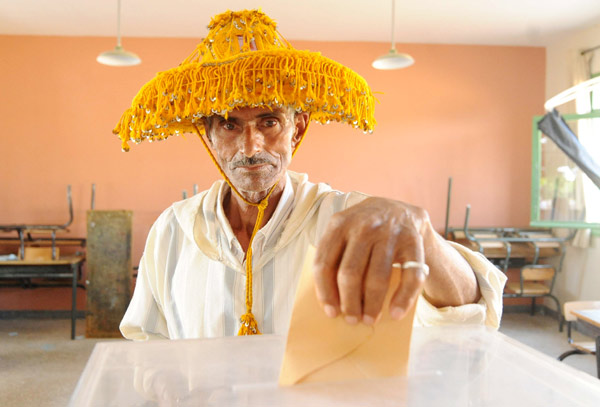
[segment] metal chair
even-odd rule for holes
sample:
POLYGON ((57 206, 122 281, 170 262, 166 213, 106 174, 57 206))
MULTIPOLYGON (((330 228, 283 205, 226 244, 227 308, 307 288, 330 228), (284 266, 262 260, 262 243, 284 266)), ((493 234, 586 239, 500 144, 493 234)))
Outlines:
POLYGON ((531 298, 531 315, 534 315, 536 298, 545 297, 551 298, 555 303, 558 316, 559 331, 562 331, 563 319, 559 300, 552 294, 552 292, 556 276, 556 270, 552 265, 535 264, 524 265, 520 270, 520 278, 518 282, 511 282, 506 285, 505 290, 504 297, 517 298, 531 298))
MULTIPOLYGON (((575 310, 594 309, 600 309, 600 301, 572 301, 564 303, 564 317, 567 322, 567 338, 569 345, 574 348, 561 354, 558 358, 559 362, 563 360, 567 357, 576 354, 585 354, 596 355, 596 343, 593 341, 586 341, 582 342, 573 340, 571 335, 572 323, 578 319, 570 312, 575 310)), ((598 371, 597 373, 599 379, 600 377, 600 366, 598 366, 598 371)))

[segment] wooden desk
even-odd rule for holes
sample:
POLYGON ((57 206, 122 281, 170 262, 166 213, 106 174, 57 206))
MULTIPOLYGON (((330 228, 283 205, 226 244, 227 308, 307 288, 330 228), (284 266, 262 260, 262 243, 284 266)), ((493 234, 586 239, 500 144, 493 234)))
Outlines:
POLYGON ((13 260, 11 261, 0 261, 0 278, 9 279, 34 278, 71 278, 72 296, 71 319, 71 339, 75 338, 77 281, 82 266, 85 260, 85 256, 81 255, 75 255, 73 256, 66 256, 56 260, 38 261, 13 260))
POLYGON ((143 342, 115 341, 96 344, 71 398, 70 407, 166 405, 191 406, 209 405, 234 407, 265 406, 297 407, 314 406, 357 406, 460 407, 467 406, 490 407, 532 407, 597 406, 600 399, 600 381, 491 329, 472 325, 423 328, 413 328, 408 376, 329 383, 308 383, 286 388, 278 387, 277 382, 285 346, 285 337, 267 335, 171 341, 165 340, 143 342))
MULTIPOLYGON (((529 261, 534 260, 535 246, 530 243, 524 242, 517 242, 515 243, 511 243, 510 259, 525 259, 529 261)), ((503 243, 490 241, 491 242, 482 242, 482 247, 484 256, 489 259, 503 259, 507 257, 507 251, 503 243)), ((539 247, 539 258, 545 258, 557 256, 561 254, 560 248, 555 245, 544 245, 540 242, 539 247)), ((474 251, 480 251, 477 243, 464 238, 452 239, 462 245, 474 251)))
POLYGON ((574 310, 570 312, 576 316, 579 329, 584 334, 595 338, 596 346, 596 356, 598 377, 599 376, 600 378, 600 309, 595 309, 591 310, 574 310))
MULTIPOLYGON (((71 246, 84 248, 86 245, 86 238, 57 237, 54 242, 57 247, 67 246, 71 246)), ((47 246, 51 246, 53 242, 52 238, 44 237, 28 237, 24 240, 26 245, 47 246)), ((0 237, 0 245, 15 246, 20 246, 21 243, 19 238, 9 237, 0 237)))

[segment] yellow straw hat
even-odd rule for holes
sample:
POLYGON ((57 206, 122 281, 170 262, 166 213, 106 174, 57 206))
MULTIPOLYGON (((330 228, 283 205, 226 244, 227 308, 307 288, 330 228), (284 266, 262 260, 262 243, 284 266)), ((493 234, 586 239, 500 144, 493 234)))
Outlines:
POLYGON ((271 107, 292 106, 298 111, 310 112, 312 120, 322 123, 333 121, 344 122, 370 133, 375 125, 374 114, 374 97, 366 81, 352 70, 315 52, 295 50, 277 31, 275 22, 259 10, 245 10, 237 12, 228 11, 214 17, 210 22, 208 35, 197 47, 192 54, 177 67, 159 73, 153 79, 143 86, 113 131, 122 141, 122 150, 129 151, 128 142, 163 140, 173 135, 195 132, 194 127, 204 134, 203 121, 199 118, 216 114, 225 116, 234 109, 241 107, 271 107))

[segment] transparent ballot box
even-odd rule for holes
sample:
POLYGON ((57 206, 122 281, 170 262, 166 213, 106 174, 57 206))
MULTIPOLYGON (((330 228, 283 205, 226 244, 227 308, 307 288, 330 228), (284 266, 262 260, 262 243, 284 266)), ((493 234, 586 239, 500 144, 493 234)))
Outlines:
POLYGON ((455 326, 451 327, 414 328, 408 376, 404 377, 328 383, 310 383, 280 388, 277 383, 285 345, 285 338, 270 335, 196 340, 97 343, 71 399, 71 406, 313 406, 495 406, 502 407, 528 406, 600 406, 600 380, 561 363, 498 332, 479 326, 455 326))

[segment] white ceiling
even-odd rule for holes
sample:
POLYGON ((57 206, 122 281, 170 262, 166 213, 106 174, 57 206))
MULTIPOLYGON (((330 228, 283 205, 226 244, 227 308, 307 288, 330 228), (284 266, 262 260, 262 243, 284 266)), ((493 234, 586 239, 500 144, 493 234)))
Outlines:
MULTIPOLYGON (((277 22, 283 35, 291 40, 364 41, 390 42, 391 20, 391 0, 213 0, 122 0, 121 34, 125 37, 204 37, 210 17, 228 9, 260 8, 277 22)), ((600 23, 600 0, 396 0, 396 42, 545 46, 565 32, 586 28, 600 23)), ((19 35, 91 36, 116 36, 117 0, 0 0, 0 34, 19 35)))

